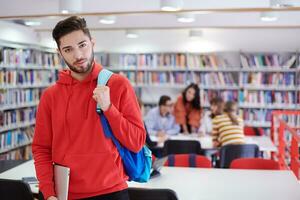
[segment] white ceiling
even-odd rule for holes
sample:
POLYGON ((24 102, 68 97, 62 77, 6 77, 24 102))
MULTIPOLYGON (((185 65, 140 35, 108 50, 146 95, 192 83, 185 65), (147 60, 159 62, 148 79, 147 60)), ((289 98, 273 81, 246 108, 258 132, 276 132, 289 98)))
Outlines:
MULTIPOLYGON (((300 8, 296 7, 295 11, 278 11, 278 20, 274 22, 262 22, 260 19, 260 12, 252 12, 270 8, 270 0, 253 0, 249 1, 241 0, 184 0, 183 11, 194 10, 204 10, 209 9, 217 12, 207 13, 196 13, 196 21, 192 23, 181 23, 177 22, 175 14, 171 13, 160 12, 159 0, 82 0, 82 14, 86 18, 88 25, 93 30, 93 35, 97 41, 96 50, 133 52, 154 51, 212 51, 235 50, 265 51, 282 50, 298 50, 300 42, 299 36, 300 30, 300 8), (112 25, 104 25, 99 23, 99 16, 106 13, 116 14, 117 18, 117 22, 112 25), (191 29, 201 29, 203 32, 203 37, 197 40, 192 40, 188 38, 188 31, 191 29), (125 29, 134 29, 138 30, 140 37, 134 40, 125 37, 125 29), (242 12, 242 9, 250 9, 251 12, 242 12), (141 14, 140 11, 147 11, 147 14, 141 14), (226 12, 227 8, 235 12, 226 12), (88 13, 96 13, 91 16, 88 13), (223 9, 221 12, 216 9, 223 9), (126 15, 121 13, 126 11, 126 15)), ((57 22, 65 17, 53 16, 59 14, 59 0, 11 0, 1 2, 0 13, 0 20, 9 21, 16 19, 19 15, 24 20, 28 19, 40 21, 42 24, 37 27, 32 27, 39 33, 42 43, 52 47, 54 44, 51 38, 51 31, 57 22), (36 15, 43 15, 43 17, 32 17, 36 15)), ((293 3, 294 6, 300 6, 299 1, 294 1, 288 0, 287 3, 293 3)))

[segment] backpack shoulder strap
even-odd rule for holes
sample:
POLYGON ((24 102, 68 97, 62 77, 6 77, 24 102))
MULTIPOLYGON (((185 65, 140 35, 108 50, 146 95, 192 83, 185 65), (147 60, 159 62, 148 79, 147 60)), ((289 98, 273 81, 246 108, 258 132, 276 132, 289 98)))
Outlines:
MULTIPOLYGON (((105 86, 110 78, 113 74, 113 72, 110 72, 112 71, 106 69, 102 69, 99 73, 98 75, 97 84, 98 85, 105 86)), ((100 106, 98 104, 97 107, 96 111, 99 113, 101 112, 100 106)))

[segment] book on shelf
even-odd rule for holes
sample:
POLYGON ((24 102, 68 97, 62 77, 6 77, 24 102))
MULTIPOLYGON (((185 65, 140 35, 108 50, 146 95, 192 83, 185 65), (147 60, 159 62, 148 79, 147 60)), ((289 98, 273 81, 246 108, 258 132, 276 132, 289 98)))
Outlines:
POLYGON ((188 80, 195 83, 206 86, 235 86, 237 85, 234 80, 232 73, 228 72, 191 72, 190 74, 189 72, 188 80))
POLYGON ((61 66, 61 62, 58 54, 56 53, 44 52, 40 50, 30 49, 17 49, 5 47, 1 47, 3 48, 0 48, 0 52, 1 58, 0 63, 6 66, 8 66, 20 68, 31 65, 37 65, 41 67, 56 67, 61 66))
POLYGON ((269 91, 254 91, 243 90, 239 91, 239 103, 243 104, 262 105, 289 105, 291 106, 296 104, 296 96, 295 92, 287 91, 269 91))
POLYGON ((239 112, 243 117, 244 121, 248 121, 253 122, 260 123, 264 124, 262 123, 271 122, 272 110, 268 109, 240 109, 239 112))
POLYGON ((288 57, 280 55, 276 53, 270 54, 250 54, 242 53, 241 52, 240 57, 241 64, 243 68, 262 68, 277 67, 284 68, 288 69, 296 67, 296 65, 297 55, 295 54, 288 55, 288 57))
POLYGON ((14 70, 4 71, 6 70, 1 70, 0 73, 0 85, 3 89, 4 88, 8 86, 12 86, 33 85, 44 85, 53 83, 57 78, 58 76, 58 72, 54 71, 49 71, 29 70, 24 70, 20 71, 14 70))
POLYGON ((200 68, 218 68, 222 67, 223 68, 229 66, 228 61, 220 56, 213 54, 209 55, 201 54, 188 54, 188 67, 192 69, 200 68))
POLYGON ((294 87, 295 85, 295 73, 289 72, 278 72, 274 73, 256 72, 242 72, 241 74, 240 72, 240 77, 239 82, 240 80, 240 85, 246 85, 261 86, 268 85, 277 86, 281 86, 283 85, 289 87, 294 87))
POLYGON ((31 145, 27 145, 22 147, 21 147, 17 149, 0 154, 0 160, 27 160, 32 159, 32 150, 31 145))
POLYGON ((200 99, 201 105, 210 105, 210 100, 216 97, 223 97, 221 98, 225 101, 237 101, 238 99, 238 91, 236 90, 209 90, 201 89, 200 87, 200 99))
POLYGON ((17 130, 8 131, 4 133, 0 134, 0 153, 1 151, 2 150, 10 150, 8 149, 13 148, 26 144, 30 144, 33 138, 34 131, 33 127, 27 127, 29 128, 24 128, 17 130))
POLYGON ((31 107, 33 108, 25 108, 14 110, 10 110, 2 112, 0 112, 0 125, 2 128, 9 127, 22 123, 31 122, 35 120, 36 112, 37 108, 35 107, 31 107))
POLYGON ((28 103, 33 103, 38 102, 40 98, 42 93, 42 89, 38 88, 39 89, 18 89, 4 90, 0 90, 0 110, 4 107, 20 105, 28 103))

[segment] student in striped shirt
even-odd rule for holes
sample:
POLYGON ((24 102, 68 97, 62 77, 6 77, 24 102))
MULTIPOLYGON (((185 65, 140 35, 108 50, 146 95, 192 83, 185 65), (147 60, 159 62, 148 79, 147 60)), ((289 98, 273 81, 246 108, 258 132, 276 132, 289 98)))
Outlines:
POLYGON ((213 138, 213 143, 214 147, 222 146, 230 144, 244 144, 243 122, 243 120, 236 114, 237 112, 237 103, 232 101, 229 101, 225 104, 224 113, 213 118, 212 122, 213 126, 212 136, 213 138))

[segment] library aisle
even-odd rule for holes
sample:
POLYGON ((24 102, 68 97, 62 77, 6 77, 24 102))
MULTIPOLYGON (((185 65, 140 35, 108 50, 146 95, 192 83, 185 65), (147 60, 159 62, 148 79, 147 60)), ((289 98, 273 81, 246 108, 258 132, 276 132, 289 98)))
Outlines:
POLYGON ((130 200, 160 200, 168 196, 176 200, 199 199, 279 199, 300 200, 300 36, 300 0, 222 1, 198 0, 117 0, 113 2, 94 0, 9 0, 1 3, 0 12, 0 199, 25 199, 16 188, 7 185, 19 184, 10 180, 21 180, 29 199, 44 199, 54 200, 58 190, 54 180, 53 163, 70 168, 66 193, 69 199, 79 199, 110 194, 128 188, 130 200), (128 173, 124 167, 124 161, 113 142, 106 136, 109 129, 123 147, 135 153, 144 143, 144 132, 147 137, 145 144, 152 152, 152 174, 157 173, 146 183, 126 182, 128 173), (115 73, 106 85, 110 87, 109 103, 101 98, 104 93, 95 90, 98 72, 103 68, 115 73), (110 128, 106 130, 96 111, 96 102, 100 103, 110 128), (83 170, 86 165, 96 168, 88 171, 83 170), (241 142, 236 142, 238 133, 242 136, 241 142), (200 89, 188 88, 193 84, 200 89), (195 110, 200 116, 192 115, 195 110), (138 110, 136 99, 141 106, 138 110), (28 192, 27 183, 32 188, 28 192), (230 121, 221 121, 225 117, 230 121), (189 100, 191 90, 193 97, 189 100))

